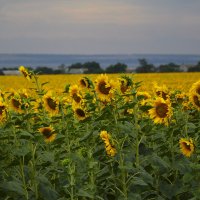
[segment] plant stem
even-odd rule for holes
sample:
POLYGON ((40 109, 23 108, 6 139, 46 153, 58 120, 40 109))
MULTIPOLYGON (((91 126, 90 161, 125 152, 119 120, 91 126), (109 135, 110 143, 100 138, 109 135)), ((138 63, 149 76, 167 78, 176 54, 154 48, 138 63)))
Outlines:
POLYGON ((24 172, 24 155, 21 160, 20 158, 20 174, 22 179, 23 187, 25 195, 25 199, 28 200, 29 199, 29 195, 28 194, 26 182, 24 172))

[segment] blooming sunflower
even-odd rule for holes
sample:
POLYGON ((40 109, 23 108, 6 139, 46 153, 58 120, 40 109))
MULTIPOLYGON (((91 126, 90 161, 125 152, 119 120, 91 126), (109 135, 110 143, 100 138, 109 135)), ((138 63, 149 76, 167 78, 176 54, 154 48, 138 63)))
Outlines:
POLYGON ((22 102, 20 98, 14 95, 14 96, 11 97, 10 102, 11 108, 15 111, 19 113, 22 113, 23 112, 22 107, 22 102))
POLYGON ((172 113, 172 109, 171 104, 169 100, 164 100, 163 98, 160 97, 156 98, 156 99, 153 104, 153 108, 152 108, 148 111, 151 119, 153 119, 154 123, 163 124, 168 125, 169 121, 170 117, 171 119, 172 113))
POLYGON ((58 114, 59 112, 59 100, 54 96, 52 91, 48 91, 43 97, 44 106, 46 110, 52 114, 58 114))
POLYGON ((190 90, 190 92, 193 92, 197 94, 198 95, 200 95, 200 80, 196 82, 192 85, 192 86, 190 90))
POLYGON ((101 131, 100 134, 101 139, 104 141, 105 147, 107 154, 108 155, 113 157, 113 155, 114 157, 116 153, 116 149, 112 146, 114 145, 111 145, 110 140, 110 135, 106 132, 108 131, 103 130, 105 131, 101 131))
POLYGON ((20 65, 19 70, 24 76, 27 80, 31 80, 32 77, 30 72, 28 72, 28 71, 24 66, 21 66, 20 65))
POLYGON ((181 138, 179 141, 180 149, 183 155, 187 157, 190 157, 194 151, 194 144, 192 139, 181 138))
POLYGON ((43 127, 38 129, 38 130, 45 138, 45 142, 49 143, 50 142, 54 141, 56 137, 57 133, 56 135, 54 128, 53 130, 53 127, 49 126, 50 127, 43 127))
POLYGON ((75 103, 76 102, 77 104, 81 103, 82 97, 81 92, 80 94, 80 90, 78 86, 78 85, 75 84, 75 85, 70 86, 69 90, 69 94, 75 103))
POLYGON ((117 82, 116 84, 113 80, 109 80, 107 75, 106 74, 102 74, 100 75, 99 75, 95 81, 95 90, 97 93, 100 100, 104 102, 109 102, 114 95, 114 92, 117 86, 117 82))
POLYGON ((122 94, 123 94, 129 91, 131 87, 133 84, 132 80, 127 76, 122 76, 119 78, 118 79, 120 87, 120 90, 122 94))
POLYGON ((200 111, 200 95, 199 95, 196 93, 192 91, 190 91, 189 95, 189 99, 190 101, 196 109, 200 111))
POLYGON ((0 101, 0 123, 5 121, 5 120, 7 116, 7 109, 6 104, 0 101))
POLYGON ((86 119, 88 117, 86 112, 85 108, 82 107, 84 106, 73 106, 74 115, 77 119, 81 121, 82 120, 86 119))
POLYGON ((169 92, 168 88, 164 85, 162 86, 158 86, 157 83, 154 83, 154 90, 157 96, 160 97, 162 97, 165 101, 169 96, 169 92))
POLYGON ((91 81, 86 77, 84 77, 80 79, 79 82, 80 87, 84 89, 85 88, 90 88, 91 86, 91 81))

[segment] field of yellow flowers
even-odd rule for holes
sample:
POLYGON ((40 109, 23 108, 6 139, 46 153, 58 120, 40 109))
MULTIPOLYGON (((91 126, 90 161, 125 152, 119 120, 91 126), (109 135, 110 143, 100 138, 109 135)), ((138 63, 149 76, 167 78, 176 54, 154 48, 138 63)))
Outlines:
POLYGON ((23 76, 0 76, 0 194, 0 199, 9 200, 133 200, 155 200, 178 199, 197 200, 200 195, 200 97, 200 82, 198 73, 149 74, 87 75, 62 75, 40 76, 22 66, 18 68, 23 76))
MULTIPOLYGON (((159 85, 165 85, 169 88, 174 89, 179 89, 185 91, 183 92, 187 92, 190 88, 193 83, 199 80, 200 74, 200 73, 149 73, 145 74, 129 74, 130 77, 134 79, 134 81, 138 82, 142 81, 141 88, 139 89, 147 91, 152 91, 154 82, 158 84, 159 85)), ((39 78, 42 82, 49 82, 46 86, 46 88, 60 89, 61 91, 68 84, 75 84, 80 78, 86 76, 84 75, 79 74, 73 75, 68 75, 70 74, 66 75, 40 75, 39 78)), ((21 76, 0 76, 0 89, 8 91, 9 90, 13 88, 14 89, 18 89, 25 88, 27 89, 31 87, 31 82, 26 83, 28 82, 21 76)), ((116 78, 119 77, 119 74, 108 74, 108 77, 112 78, 116 78)), ((97 75, 87 75, 91 80, 95 80, 95 79, 97 75)))

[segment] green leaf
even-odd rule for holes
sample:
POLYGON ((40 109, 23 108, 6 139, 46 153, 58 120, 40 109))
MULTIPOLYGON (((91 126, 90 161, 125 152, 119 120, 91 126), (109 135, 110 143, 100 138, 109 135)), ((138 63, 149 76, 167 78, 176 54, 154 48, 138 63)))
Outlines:
POLYGON ((78 194, 78 196, 83 197, 93 198, 93 195, 86 191, 81 189, 79 189, 78 194))
POLYGON ((10 182, 5 182, 0 185, 0 189, 1 188, 8 191, 14 192, 20 195, 24 195, 24 193, 25 193, 21 183, 16 181, 8 181, 10 182))
POLYGON ((144 183, 144 179, 143 181, 142 179, 138 177, 134 177, 131 182, 132 182, 133 186, 134 185, 147 186, 148 185, 145 181, 144 183))

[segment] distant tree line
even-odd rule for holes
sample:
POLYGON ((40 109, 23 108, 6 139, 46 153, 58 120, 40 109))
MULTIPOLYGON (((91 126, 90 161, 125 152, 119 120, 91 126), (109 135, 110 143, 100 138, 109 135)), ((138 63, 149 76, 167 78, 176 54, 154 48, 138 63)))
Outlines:
MULTIPOLYGON (((50 68, 45 66, 41 67, 36 67, 38 68, 33 69, 29 67, 29 69, 34 71, 35 73, 42 74, 58 74, 73 73, 73 70, 77 71, 75 73, 93 74, 106 73, 124 73, 128 72, 128 66, 125 64, 120 62, 115 64, 111 65, 104 69, 101 68, 100 64, 94 61, 90 62, 83 63, 75 63, 69 66, 62 64, 56 69, 50 68)), ((175 63, 170 63, 163 65, 161 65, 157 67, 152 64, 148 63, 148 61, 144 58, 138 60, 139 62, 139 66, 135 68, 134 72, 137 73, 151 73, 158 72, 162 73, 171 72, 182 72, 183 70, 180 65, 174 64, 175 63)), ((196 65, 188 67, 186 71, 189 72, 200 72, 200 60, 196 65)), ((18 70, 18 68, 2 68, 2 70, 0 70, 0 75, 3 75, 3 70, 18 70)))

